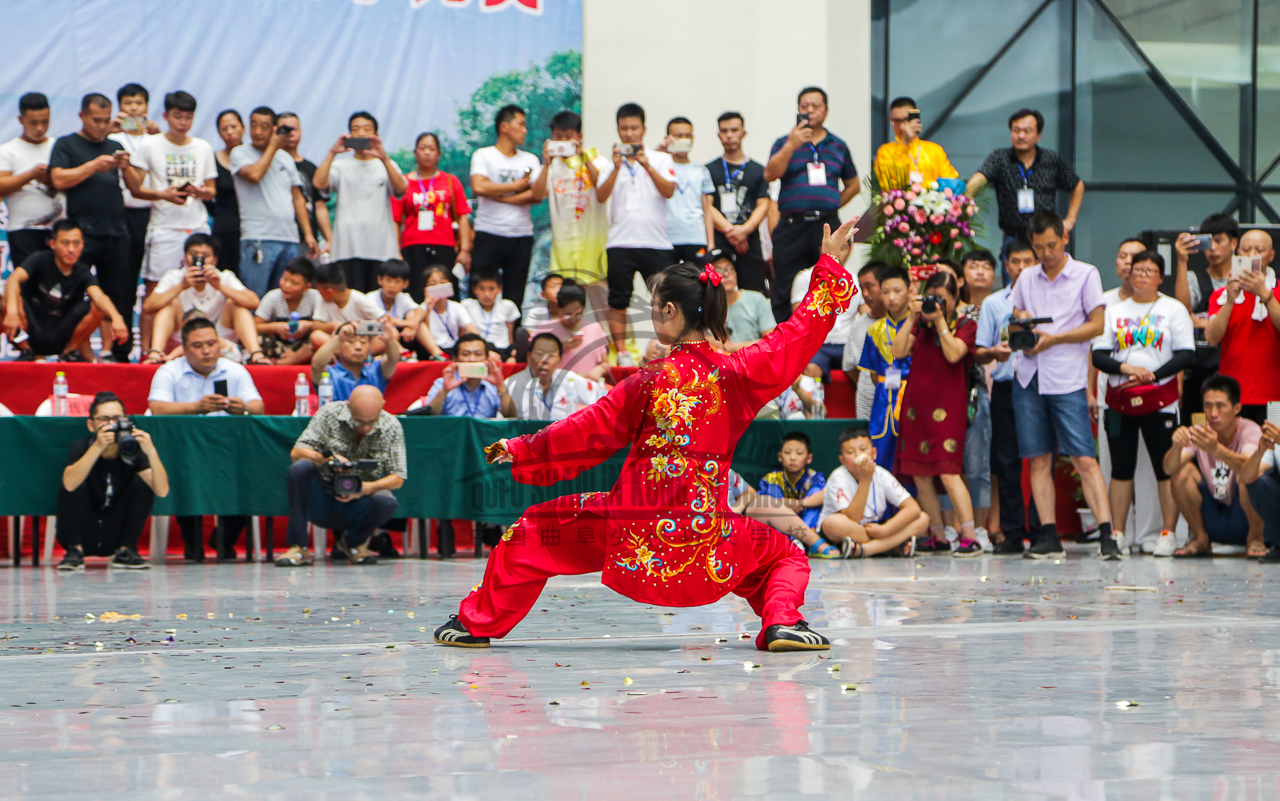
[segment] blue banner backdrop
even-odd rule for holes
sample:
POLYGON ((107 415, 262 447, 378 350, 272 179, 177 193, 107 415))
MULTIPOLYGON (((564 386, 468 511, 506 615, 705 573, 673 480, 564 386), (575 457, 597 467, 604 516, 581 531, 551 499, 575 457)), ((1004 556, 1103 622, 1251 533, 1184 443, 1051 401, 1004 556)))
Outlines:
MULTIPOLYGON (((0 142, 18 135, 17 100, 26 91, 41 91, 50 98, 53 138, 78 130, 79 99, 88 92, 101 92, 114 100, 119 86, 136 81, 151 92, 150 116, 160 122, 164 93, 180 89, 192 93, 199 103, 193 133, 220 149, 214 115, 230 107, 245 115, 259 104, 299 113, 304 135, 301 153, 318 163, 357 109, 377 116, 385 145, 404 170, 412 169, 413 141, 421 131, 437 131, 446 145, 442 168, 457 175, 466 187, 470 152, 493 141, 492 114, 510 101, 530 108, 528 149, 538 154, 549 117, 565 107, 581 112, 582 0, 6 0, 2 16, 8 44, 0 71, 0 142)), ((540 253, 535 256, 535 271, 546 262, 546 208, 538 215, 540 253)), ((3 272, 8 273, 6 245, 3 272)))

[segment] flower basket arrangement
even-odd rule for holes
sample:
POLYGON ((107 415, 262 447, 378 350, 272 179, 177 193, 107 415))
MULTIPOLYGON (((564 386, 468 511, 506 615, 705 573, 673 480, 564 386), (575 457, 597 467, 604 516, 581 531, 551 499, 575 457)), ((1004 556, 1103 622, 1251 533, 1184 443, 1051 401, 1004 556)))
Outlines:
POLYGON ((872 259, 909 268, 914 279, 924 278, 936 270, 931 265, 943 257, 958 259, 967 250, 975 247, 976 217, 979 210, 974 200, 963 194, 964 181, 943 178, 932 182, 926 186, 918 183, 901 188, 882 190, 873 196, 870 208, 882 217, 870 242, 872 259))

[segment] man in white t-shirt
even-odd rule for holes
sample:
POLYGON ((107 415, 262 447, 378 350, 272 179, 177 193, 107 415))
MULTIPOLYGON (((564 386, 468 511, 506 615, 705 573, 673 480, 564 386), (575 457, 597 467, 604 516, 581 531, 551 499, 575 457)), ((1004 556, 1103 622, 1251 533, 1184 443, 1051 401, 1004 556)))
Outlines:
POLYGON ((8 210, 7 234, 11 264, 18 268, 31 253, 48 249, 49 230, 52 223, 64 214, 65 202, 63 197, 52 188, 48 165, 53 146, 53 139, 47 136, 50 120, 49 104, 45 95, 35 92, 23 94, 19 101, 19 120, 23 133, 0 146, 0 197, 4 197, 8 210))
POLYGON ((714 231, 711 212, 712 202, 716 195, 715 186, 706 165, 690 161, 689 155, 694 139, 692 122, 685 117, 675 117, 667 124, 667 136, 659 149, 672 155, 676 178, 677 189, 667 204, 669 238, 679 260, 694 263, 705 253, 714 249, 714 231))
POLYGON ((531 186, 542 170, 537 156, 517 149, 527 138, 526 112, 516 105, 506 105, 498 111, 495 119, 496 145, 477 150, 472 157, 470 171, 471 185, 476 198, 475 235, 472 254, 472 270, 478 275, 501 277, 503 296, 522 309, 533 244, 533 227, 530 206, 538 202, 531 186))
POLYGON ((271 108, 263 106, 251 111, 249 123, 250 142, 232 149, 230 157, 240 215, 241 232, 240 275, 247 287, 262 297, 278 281, 289 261, 300 255, 299 229, 309 258, 318 258, 318 246, 310 225, 302 183, 296 164, 285 148, 291 132, 281 133, 277 126, 278 117, 271 108))
POLYGON ((348 133, 340 136, 316 170, 313 182, 318 192, 333 191, 337 197, 333 227, 334 240, 330 252, 333 259, 342 262, 350 285, 361 292, 374 292, 377 281, 377 271, 382 262, 400 257, 396 225, 392 220, 391 201, 403 196, 408 184, 397 166, 388 157, 379 136, 377 120, 368 111, 357 111, 349 117, 348 133), (354 156, 338 159, 334 157, 352 150, 354 156))
MULTIPOLYGON (((209 233, 209 215, 204 203, 216 197, 217 168, 212 147, 204 140, 190 135, 197 103, 195 98, 184 90, 166 94, 164 117, 170 128, 166 134, 146 137, 131 156, 131 166, 123 175, 133 197, 150 201, 152 206, 148 224, 142 270, 146 296, 150 294, 166 272, 184 267, 184 243, 194 233, 209 233)), ((148 342, 152 320, 145 303, 140 327, 143 343, 148 342)))
POLYGON ((210 233, 195 233, 185 241, 184 256, 185 269, 167 271, 143 304, 143 311, 154 316, 151 349, 144 359, 145 363, 158 364, 170 359, 170 339, 184 322, 194 316, 204 317, 214 323, 219 337, 229 343, 239 343, 248 355, 251 364, 265 364, 270 362, 261 351, 253 314, 259 304, 259 298, 244 286, 232 271, 217 269, 220 245, 210 233))
POLYGON ((668 154, 646 149, 643 144, 645 132, 645 111, 637 103, 627 103, 620 107, 616 115, 618 136, 621 144, 613 146, 612 161, 600 168, 596 199, 603 203, 612 198, 607 246, 609 297, 609 327, 619 366, 635 366, 635 358, 626 349, 628 314, 633 292, 637 271, 645 281, 675 262, 675 254, 669 237, 667 223, 667 201, 676 192, 676 173, 673 160, 668 154))

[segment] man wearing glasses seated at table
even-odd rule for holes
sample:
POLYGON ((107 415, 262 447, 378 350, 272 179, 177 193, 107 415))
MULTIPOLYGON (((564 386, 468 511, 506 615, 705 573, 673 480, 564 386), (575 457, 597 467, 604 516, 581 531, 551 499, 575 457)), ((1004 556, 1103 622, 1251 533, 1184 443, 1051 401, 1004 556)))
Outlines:
POLYGON ((58 524, 57 539, 66 552, 57 569, 61 571, 84 570, 84 555, 111 556, 110 568, 147 569, 151 565, 137 554, 138 541, 156 496, 165 497, 169 490, 167 473, 149 435, 140 429, 130 427, 122 401, 112 392, 99 392, 90 406, 87 426, 92 435, 71 445, 59 495, 57 513, 58 524))

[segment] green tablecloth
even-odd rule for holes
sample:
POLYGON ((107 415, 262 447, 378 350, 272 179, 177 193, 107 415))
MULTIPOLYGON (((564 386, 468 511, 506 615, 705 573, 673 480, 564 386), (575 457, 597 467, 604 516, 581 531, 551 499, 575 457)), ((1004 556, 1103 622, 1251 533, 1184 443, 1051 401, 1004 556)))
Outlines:
MULTIPOLYGON (((174 416, 137 418, 138 425, 151 434, 170 477, 170 495, 156 502, 155 514, 242 514, 287 516, 286 474, 290 449, 308 421, 291 417, 210 418, 174 416)), ((509 467, 485 465, 482 447, 499 439, 532 432, 545 425, 537 422, 490 421, 445 417, 403 417, 410 476, 397 495, 400 505, 396 516, 482 520, 503 524, 515 520, 529 505, 562 495, 611 488, 618 476, 625 451, 570 482, 546 488, 526 486, 511 480, 509 467)), ((84 419, 21 417, 0 418, 0 443, 5 457, 0 460, 0 515, 55 515, 57 495, 70 443, 88 434, 84 419)), ((791 422, 761 421, 754 423, 740 442, 732 466, 754 487, 765 472, 776 469, 776 454, 784 431, 803 430, 814 441, 814 468, 827 475, 837 467, 837 436, 848 420, 791 422)))

